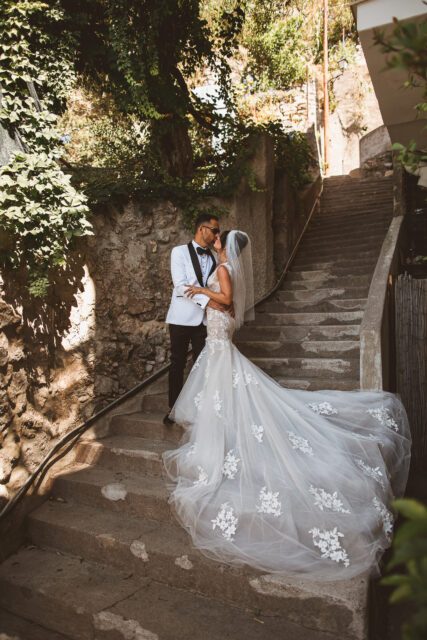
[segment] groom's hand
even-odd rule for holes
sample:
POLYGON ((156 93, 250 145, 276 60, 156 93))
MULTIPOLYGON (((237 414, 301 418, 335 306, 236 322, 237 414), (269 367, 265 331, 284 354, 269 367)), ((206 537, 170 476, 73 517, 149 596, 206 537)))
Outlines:
POLYGON ((216 302, 214 302, 211 298, 206 306, 214 309, 223 312, 229 311, 231 305, 226 305, 216 302))

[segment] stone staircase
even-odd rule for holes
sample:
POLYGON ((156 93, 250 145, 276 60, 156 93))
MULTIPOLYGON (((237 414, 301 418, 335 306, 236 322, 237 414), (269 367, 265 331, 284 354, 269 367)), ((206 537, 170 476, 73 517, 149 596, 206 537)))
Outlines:
POLYGON ((258 308, 255 320, 240 331, 236 342, 242 352, 286 387, 311 390, 320 389, 334 389, 347 390, 359 387, 360 362, 359 333, 371 280, 380 249, 392 215, 392 183, 390 178, 363 180, 340 176, 325 180, 319 213, 313 220, 304 236, 291 270, 279 290, 258 308))
MULTIPOLYGON (((27 517, 27 545, 0 566, 0 630, 24 640, 116 640, 120 639, 139 640, 264 640, 278 638, 290 640, 361 640, 367 638, 368 578, 364 575, 347 582, 321 584, 305 580, 275 577, 244 567, 232 567, 211 561, 192 548, 187 532, 175 522, 169 510, 160 457, 163 450, 175 447, 181 435, 180 427, 166 428, 161 422, 167 406, 165 392, 144 396, 141 412, 113 417, 108 436, 99 440, 82 440, 75 448, 75 465, 55 479, 51 498, 27 517)), ((280 289, 257 310, 255 321, 238 332, 239 349, 285 386, 308 389, 349 389, 359 387, 359 329, 374 267, 392 212, 392 184, 390 179, 361 180, 344 177, 326 179, 320 212, 311 223, 291 270, 280 289)))

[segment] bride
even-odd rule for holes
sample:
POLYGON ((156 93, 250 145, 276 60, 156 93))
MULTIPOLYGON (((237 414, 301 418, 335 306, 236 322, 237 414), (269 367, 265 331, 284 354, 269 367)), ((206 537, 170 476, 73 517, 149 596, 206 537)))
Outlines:
MULTIPOLYGON (((246 232, 224 231, 214 244, 220 263, 202 291, 215 301, 234 305, 234 316, 208 307, 206 345, 198 357, 170 414, 172 419, 184 426, 185 432, 180 447, 162 454, 171 492, 170 500, 180 522, 191 535, 194 545, 209 557, 231 564, 247 564, 264 571, 282 574, 294 574, 314 580, 347 579, 367 570, 378 573, 378 562, 384 549, 390 544, 394 524, 388 503, 395 497, 403 495, 408 473, 410 456, 410 434, 405 410, 397 395, 383 391, 308 391, 283 388, 242 354, 232 342, 233 333, 247 320, 254 318, 251 243, 246 232)), ((188 295, 202 292, 200 287, 188 287, 188 295)))

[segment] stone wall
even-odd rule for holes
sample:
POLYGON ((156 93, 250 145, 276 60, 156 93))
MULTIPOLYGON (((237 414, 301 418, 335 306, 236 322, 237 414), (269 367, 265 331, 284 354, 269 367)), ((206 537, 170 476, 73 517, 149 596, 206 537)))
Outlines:
MULTIPOLYGON (((121 395, 169 361, 169 330, 164 322, 171 294, 170 255, 172 247, 189 241, 193 234, 184 228, 182 214, 171 202, 142 202, 132 201, 121 211, 109 208, 93 215, 94 235, 82 240, 78 252, 71 256, 69 269, 55 285, 47 302, 29 301, 18 274, 5 274, 0 293, 0 371, 2 378, 0 402, 2 437, 0 452, 0 495, 5 498, 18 488, 60 436, 75 427, 113 399, 121 395)), ((261 137, 252 167, 263 190, 252 192, 243 180, 234 198, 217 202, 231 212, 221 220, 222 228, 241 228, 249 233, 253 240, 256 298, 272 287, 274 276, 272 248, 273 151, 270 138, 261 137)))

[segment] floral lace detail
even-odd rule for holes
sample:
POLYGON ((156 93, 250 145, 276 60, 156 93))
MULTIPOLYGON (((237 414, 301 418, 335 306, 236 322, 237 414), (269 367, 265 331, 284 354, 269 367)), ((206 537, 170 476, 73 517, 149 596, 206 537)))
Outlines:
POLYGON ((200 411, 201 407, 202 391, 199 391, 194 398, 194 403, 196 407, 197 411, 200 411))
POLYGON ((213 396, 214 403, 213 406, 214 410, 216 414, 219 418, 222 418, 221 410, 222 408, 222 401, 218 390, 216 390, 213 396))
POLYGON ((385 426, 399 432, 398 424, 391 415, 388 409, 383 406, 375 409, 368 409, 367 412, 368 413, 384 426, 385 426))
POLYGON ((232 384, 233 388, 237 388, 238 385, 240 381, 240 374, 237 372, 238 371, 233 369, 232 376, 232 384))
POLYGON ((223 465, 222 470, 223 475, 230 479, 235 479, 236 475, 238 471, 238 464, 240 460, 235 454, 234 450, 232 449, 227 452, 223 465))
POLYGON ((383 475, 379 467, 374 468, 368 465, 361 459, 357 459, 356 462, 357 466, 368 476, 372 478, 377 482, 384 488, 386 488, 382 479, 383 475))
POLYGON ((206 343, 209 348, 210 354, 215 354, 215 352, 224 350, 229 343, 230 342, 228 339, 209 337, 206 338, 206 343))
POLYGON ((205 470, 200 466, 197 467, 197 468, 199 472, 199 478, 192 483, 196 486, 208 485, 208 476, 205 470))
POLYGON ((315 498, 314 502, 315 506, 318 506, 320 510, 324 511, 324 508, 337 512, 345 513, 349 514, 350 510, 344 509, 342 501, 338 497, 337 490, 332 494, 327 492, 322 488, 315 487, 312 485, 310 485, 309 491, 315 498))
POLYGON ((388 541, 391 542, 393 530, 394 519, 392 514, 380 500, 376 497, 373 497, 373 503, 375 508, 378 512, 382 521, 383 531, 388 541))
POLYGON ((247 385, 252 384, 256 386, 259 386, 259 384, 255 377, 252 373, 245 371, 243 373, 244 378, 244 382, 245 386, 249 386, 247 385))
POLYGON ((338 413, 337 409, 332 406, 329 402, 324 402, 320 403, 312 403, 308 404, 308 407, 314 412, 317 414, 326 415, 335 415, 338 413))
POLYGON ((333 530, 320 530, 317 528, 313 528, 308 532, 312 534, 313 540, 313 544, 320 549, 322 558, 326 559, 328 558, 337 562, 343 562, 344 566, 348 567, 350 563, 347 552, 341 545, 339 538, 343 538, 344 534, 337 530, 336 526, 333 530))
POLYGON ((288 437, 292 445, 292 449, 298 449, 309 456, 313 456, 314 454, 313 450, 308 441, 308 440, 296 435, 294 432, 288 431, 288 437))
POLYGON ((256 508, 259 513, 273 514, 276 518, 282 514, 281 507, 281 502, 278 498, 279 496, 279 492, 274 492, 268 491, 265 485, 261 490, 259 495, 260 505, 256 505, 256 508))
POLYGON ((234 514, 234 509, 230 506, 228 502, 224 502, 221 506, 216 518, 211 520, 214 530, 218 527, 221 531, 224 538, 229 541, 233 541, 235 537, 233 537, 236 532, 238 523, 238 518, 234 514))
POLYGON ((202 349, 202 350, 194 363, 190 373, 192 373, 197 370, 200 366, 201 359, 205 349, 202 349))
POLYGON ((256 440, 260 443, 264 442, 263 441, 264 431, 264 427, 261 425, 257 425, 253 424, 252 426, 251 424, 251 431, 256 440))

